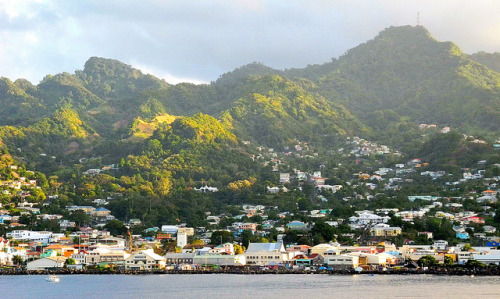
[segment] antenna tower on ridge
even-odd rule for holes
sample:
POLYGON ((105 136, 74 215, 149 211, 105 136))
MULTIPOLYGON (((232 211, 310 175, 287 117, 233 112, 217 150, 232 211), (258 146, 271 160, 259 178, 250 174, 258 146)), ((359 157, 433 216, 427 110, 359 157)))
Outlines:
POLYGON ((417 12, 417 26, 421 25, 420 24, 420 14, 421 13, 417 12))

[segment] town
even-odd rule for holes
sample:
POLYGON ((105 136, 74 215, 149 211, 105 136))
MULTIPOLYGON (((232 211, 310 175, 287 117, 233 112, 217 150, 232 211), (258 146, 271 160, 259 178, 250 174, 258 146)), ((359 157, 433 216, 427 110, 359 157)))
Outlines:
MULTIPOLYGON (((251 159, 268 168, 273 178, 256 198, 262 198, 262 204, 250 203, 233 204, 226 207, 224 213, 204 212, 203 226, 192 227, 178 219, 175 223, 165 223, 161 226, 145 227, 142 219, 132 218, 125 221, 117 219, 108 207, 118 195, 116 191, 101 199, 95 195, 87 196, 86 205, 67 204, 63 213, 50 213, 53 203, 60 198, 56 191, 42 200, 36 195, 41 192, 34 172, 21 171, 14 165, 8 166, 15 175, 2 182, 3 205, 0 210, 0 265, 3 270, 22 269, 29 271, 45 271, 58 269, 143 271, 216 269, 237 267, 259 269, 315 270, 382 271, 398 269, 427 269, 431 267, 495 267, 500 265, 500 244, 498 202, 500 165, 483 160, 475 162, 476 168, 463 169, 460 178, 443 170, 433 170, 429 163, 418 158, 379 167, 371 167, 382 156, 401 157, 387 147, 355 137, 346 139, 344 148, 328 154, 351 159, 355 172, 342 175, 343 165, 321 164, 323 158, 305 143, 297 141, 295 146, 287 146, 281 151, 258 145, 251 159), (290 165, 303 165, 299 161, 314 160, 318 166, 314 171, 302 171, 290 165), (291 205, 284 198, 302 197, 291 205), (425 190, 430 184, 434 189, 425 190)), ((187 191, 200 196, 216 196, 222 189, 205 182, 187 191)), ((116 170, 115 164, 98 169, 89 169, 81 175, 95 178, 103 172, 116 170)), ((231 183, 224 189, 233 191, 255 183, 250 180, 231 183)), ((52 181, 52 190, 57 191, 61 184, 52 181)), ((444 128, 440 133, 447 134, 450 128, 444 128)), ((472 143, 481 142, 474 138, 469 138, 472 143)))

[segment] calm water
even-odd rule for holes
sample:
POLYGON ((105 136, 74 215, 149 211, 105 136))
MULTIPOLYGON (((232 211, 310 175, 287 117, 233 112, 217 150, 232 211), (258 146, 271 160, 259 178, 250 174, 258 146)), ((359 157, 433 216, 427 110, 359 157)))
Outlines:
POLYGON ((500 277, 463 277, 420 275, 407 276, 397 275, 382 275, 370 276, 366 275, 344 276, 315 275, 221 275, 147 275, 141 276, 111 275, 74 275, 60 276, 60 283, 50 283, 45 281, 46 276, 0 276, 0 298, 146 298, 295 298, 391 298, 395 297, 404 298, 500 298, 500 277))

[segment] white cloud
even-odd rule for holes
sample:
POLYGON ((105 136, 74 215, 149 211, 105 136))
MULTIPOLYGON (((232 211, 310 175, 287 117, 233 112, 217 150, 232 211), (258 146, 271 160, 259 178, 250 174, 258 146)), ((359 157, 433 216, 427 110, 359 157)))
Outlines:
POLYGON ((72 1, 38 0, 16 1, 0 0, 0 75, 15 79, 23 76, 36 83, 45 75, 80 69, 89 57, 96 56, 117 59, 133 66, 146 69, 172 83, 180 81, 203 82, 214 80, 223 73, 245 64, 255 61, 280 69, 326 62, 376 35, 380 31, 389 26, 416 24, 416 15, 420 11, 420 20, 438 40, 455 41, 467 54, 482 50, 491 52, 500 51, 500 1, 435 0, 374 0, 370 1, 322 0, 303 1, 299 0, 214 0, 210 1, 188 0, 152 0, 134 1, 114 0, 100 1, 86 0, 72 1))
POLYGON ((141 72, 145 74, 149 74, 161 79, 164 79, 167 83, 172 84, 184 83, 203 84, 208 84, 209 82, 194 78, 179 77, 174 75, 170 73, 167 73, 163 71, 150 66, 141 65, 139 62, 132 61, 131 66, 137 69, 141 70, 141 72))

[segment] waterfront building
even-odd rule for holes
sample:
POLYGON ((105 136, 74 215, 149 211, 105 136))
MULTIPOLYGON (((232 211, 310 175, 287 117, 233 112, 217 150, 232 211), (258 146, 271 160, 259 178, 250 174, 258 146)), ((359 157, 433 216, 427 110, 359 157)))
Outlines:
POLYGON ((309 250, 310 254, 319 254, 323 256, 324 256, 326 252, 336 252, 338 251, 338 247, 327 243, 323 243, 312 247, 309 250))
POLYGON ((141 250, 132 254, 131 256, 125 259, 125 270, 148 270, 161 269, 165 268, 166 263, 166 259, 158 254, 154 253, 153 249, 149 249, 145 250, 141 250))
POLYGON ((327 267, 330 267, 336 269, 353 269, 358 267, 359 265, 359 257, 354 255, 347 254, 343 254, 341 255, 332 255, 326 256, 324 260, 327 267))
POLYGON ((26 266, 27 271, 28 270, 35 270, 44 271, 50 269, 59 269, 64 267, 64 264, 67 258, 65 257, 57 256, 55 257, 49 257, 37 259, 33 261, 28 262, 26 266))
POLYGON ((199 255, 193 256, 193 264, 200 266, 216 265, 221 266, 243 266, 247 264, 247 260, 245 255, 239 254, 241 255, 228 255, 208 254, 203 255, 199 255))
POLYGON ((250 243, 248 248, 245 254, 246 260, 248 265, 268 266, 271 265, 282 265, 289 260, 289 256, 284 247, 283 243, 278 242, 276 243, 250 243))
POLYGON ((82 252, 71 255, 71 257, 77 261, 81 264, 86 265, 97 265, 101 263, 112 264, 123 264, 125 260, 131 255, 123 250, 111 250, 104 248, 98 248, 88 252, 82 252))
POLYGON ((492 251, 488 251, 477 253, 472 253, 472 259, 473 259, 480 262, 484 264, 491 264, 500 265, 500 250, 490 250, 492 251))
POLYGON ((164 256, 166 260, 166 265, 180 265, 187 264, 192 265, 195 254, 196 253, 193 252, 189 253, 168 253, 164 256))

